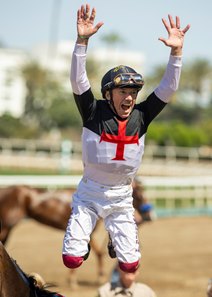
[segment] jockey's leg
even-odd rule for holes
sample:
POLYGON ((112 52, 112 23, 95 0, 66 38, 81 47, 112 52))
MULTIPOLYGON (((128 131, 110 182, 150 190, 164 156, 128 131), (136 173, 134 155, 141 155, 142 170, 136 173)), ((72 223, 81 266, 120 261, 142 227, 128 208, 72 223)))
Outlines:
POLYGON ((90 246, 88 243, 88 251, 85 255, 81 257, 80 255, 80 257, 72 256, 64 254, 62 255, 63 259, 63 262, 65 266, 72 269, 77 268, 83 263, 83 261, 87 260, 88 257, 90 253, 90 246))
POLYGON ((87 259, 90 251, 89 240, 90 242, 90 235, 92 232, 97 220, 97 216, 95 212, 87 207, 80 205, 74 205, 72 213, 68 223, 63 243, 63 259, 64 265, 70 268, 76 268, 80 266, 83 262, 83 261, 87 259))
POLYGON ((110 235, 110 236, 114 250, 118 259, 120 269, 126 272, 132 272, 136 271, 139 265, 139 260, 141 256, 139 249, 139 244, 137 230, 137 226, 134 219, 134 209, 130 207, 121 212, 116 212, 111 214, 105 218, 105 226, 110 235))

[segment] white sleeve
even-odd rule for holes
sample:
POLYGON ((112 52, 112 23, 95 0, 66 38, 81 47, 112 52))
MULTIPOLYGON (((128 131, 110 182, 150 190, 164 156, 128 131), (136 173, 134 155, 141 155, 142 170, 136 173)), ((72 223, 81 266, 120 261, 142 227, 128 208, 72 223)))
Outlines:
POLYGON ((86 71, 86 53, 87 47, 83 45, 75 44, 75 47, 72 55, 72 59, 70 77, 72 88, 73 93, 80 95, 85 92, 90 88, 90 83, 89 83, 86 71))
POLYGON ((169 102, 171 96, 178 88, 181 73, 182 63, 182 57, 180 56, 174 56, 170 55, 166 70, 164 75, 159 85, 154 91, 155 95, 161 100, 166 103, 169 102))

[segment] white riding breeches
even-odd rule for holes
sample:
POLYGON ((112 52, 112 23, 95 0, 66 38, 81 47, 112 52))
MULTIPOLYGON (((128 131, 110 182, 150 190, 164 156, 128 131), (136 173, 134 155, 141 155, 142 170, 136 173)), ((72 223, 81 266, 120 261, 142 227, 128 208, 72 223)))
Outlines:
POLYGON ((88 250, 88 244, 90 240, 90 236, 99 218, 103 218, 106 230, 109 232, 118 260, 124 263, 132 263, 138 261, 140 257, 139 244, 136 224, 134 218, 134 209, 132 205, 132 186, 130 185, 113 187, 105 186, 99 184, 84 178, 80 182, 77 191, 74 193, 72 205, 73 209, 67 227, 63 243, 63 253, 72 256, 84 256, 88 250))

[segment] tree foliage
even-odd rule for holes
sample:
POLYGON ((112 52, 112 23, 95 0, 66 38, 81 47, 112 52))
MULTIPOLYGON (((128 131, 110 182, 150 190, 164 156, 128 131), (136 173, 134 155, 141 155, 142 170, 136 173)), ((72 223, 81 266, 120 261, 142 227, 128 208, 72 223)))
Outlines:
POLYGON ((113 33, 110 33, 103 35, 102 40, 106 45, 114 47, 115 46, 121 43, 124 43, 124 39, 120 36, 121 35, 115 32, 111 32, 113 33))
POLYGON ((65 129, 68 127, 77 127, 81 126, 81 119, 77 110, 76 105, 73 98, 69 98, 69 100, 63 98, 61 99, 55 99, 50 107, 48 111, 49 116, 54 124, 54 126, 60 129, 65 129))
POLYGON ((189 147, 198 147, 202 145, 211 145, 206 133, 201 127, 195 126, 189 126, 180 121, 177 122, 172 122, 168 124, 162 121, 158 126, 158 123, 152 123, 149 128, 147 135, 147 142, 153 143, 164 146, 167 145, 173 145, 189 147))
POLYGON ((0 117, 0 137, 3 138, 31 138, 36 137, 39 135, 38 130, 28 125, 21 119, 17 119, 6 113, 0 117))
POLYGON ((23 117, 24 119, 30 126, 34 126, 41 130, 46 131, 56 128, 62 129, 68 126, 76 126, 80 124, 80 117, 76 111, 76 107, 73 101, 73 96, 64 89, 50 71, 44 69, 36 63, 32 62, 32 63, 26 65, 23 69, 23 76, 25 80, 26 84, 27 92, 25 103, 25 109, 23 117))

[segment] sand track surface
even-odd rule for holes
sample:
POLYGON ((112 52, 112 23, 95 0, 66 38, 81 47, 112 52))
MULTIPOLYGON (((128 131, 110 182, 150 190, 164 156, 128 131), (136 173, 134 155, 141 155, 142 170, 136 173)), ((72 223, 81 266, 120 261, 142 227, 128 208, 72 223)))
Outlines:
MULTIPOLYGON (((146 283, 156 291, 158 297, 206 297, 206 289, 208 280, 212 275, 212 217, 176 217, 159 219, 151 223, 144 224, 139 230, 139 234, 142 254, 142 259, 140 269, 139 281, 146 283)), ((63 265, 61 258, 62 241, 64 233, 36 222, 30 219, 25 219, 14 228, 6 246, 8 253, 13 257, 26 273, 35 272, 40 273, 47 282, 58 285, 56 290, 67 297, 95 297, 98 285, 97 280, 96 260, 92 251, 89 258, 77 271, 77 277, 80 285, 74 290, 68 285, 69 272, 63 265)), ((107 280, 116 261, 109 258, 106 248, 107 237, 102 224, 96 235, 96 239, 105 251, 105 280, 107 280)))

